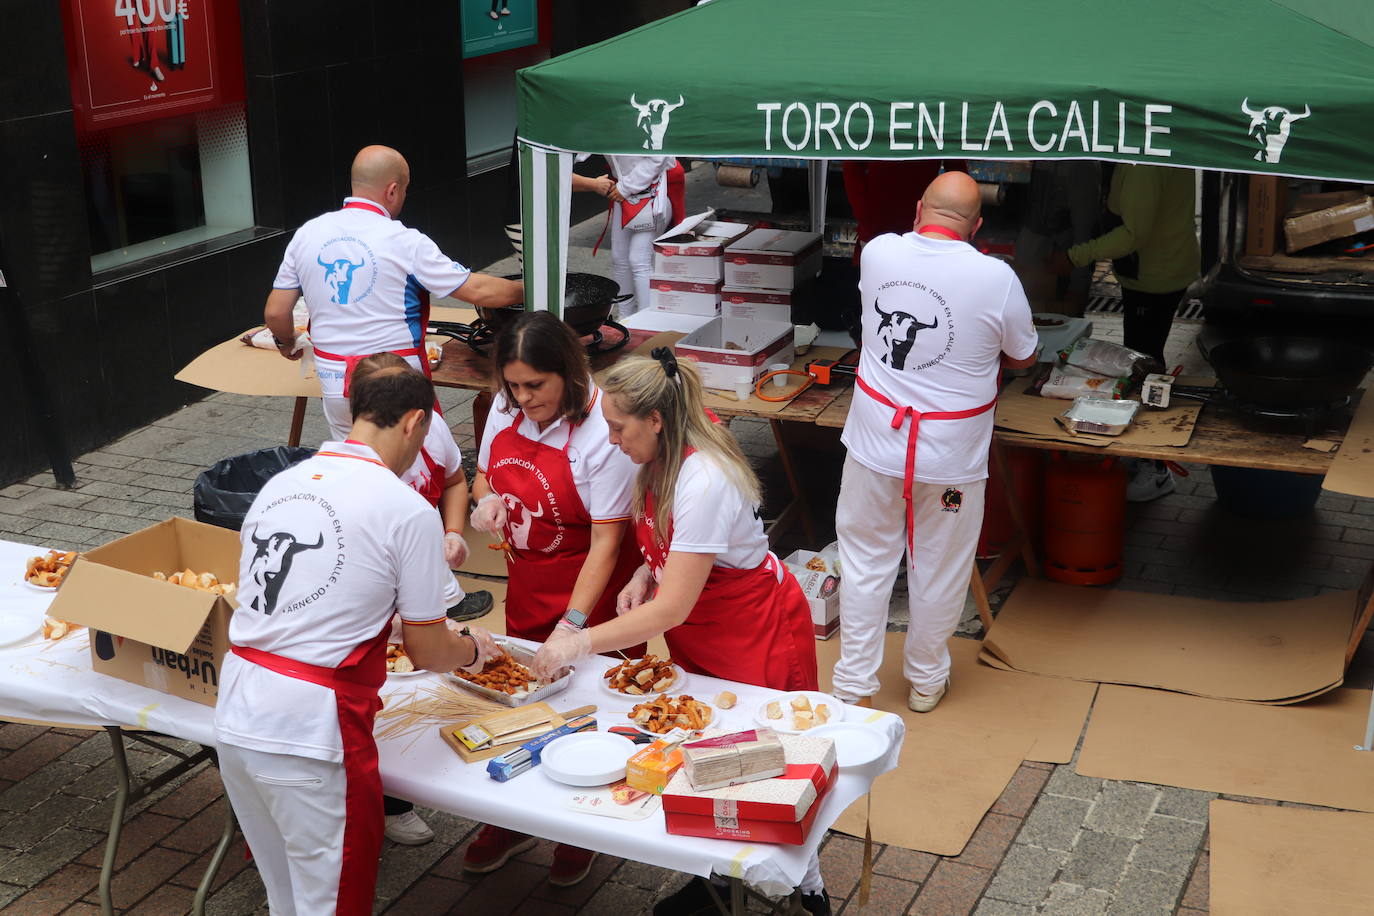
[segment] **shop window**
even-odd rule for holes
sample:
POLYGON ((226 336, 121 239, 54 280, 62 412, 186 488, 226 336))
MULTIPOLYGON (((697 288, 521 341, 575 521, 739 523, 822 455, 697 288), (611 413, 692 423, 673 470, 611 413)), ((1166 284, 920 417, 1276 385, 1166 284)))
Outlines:
POLYGON ((515 71, 549 59, 552 28, 552 3, 543 0, 462 0, 463 26, 463 77, 466 142, 469 175, 476 174, 507 165, 517 122, 515 71))

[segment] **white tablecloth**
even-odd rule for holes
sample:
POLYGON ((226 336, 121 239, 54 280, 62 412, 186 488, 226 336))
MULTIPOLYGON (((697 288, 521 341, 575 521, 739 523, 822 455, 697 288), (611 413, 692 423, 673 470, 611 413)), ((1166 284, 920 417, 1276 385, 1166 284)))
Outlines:
MULTIPOLYGON (((493 781, 485 772, 486 762, 465 764, 438 735, 438 723, 423 733, 379 742, 381 769, 387 793, 470 818, 645 863, 704 876, 713 873, 741 878, 769 893, 780 894, 799 884, 808 860, 836 818, 867 791, 875 774, 895 768, 905 728, 900 716, 844 706, 844 721, 863 722, 887 734, 892 742, 886 757, 865 776, 843 770, 822 805, 806 845, 794 847, 668 835, 661 811, 638 823, 572 812, 565 805, 574 790, 548 779, 538 767, 504 784, 493 781)), ((79 726, 134 726, 213 746, 213 708, 92 672, 87 634, 82 630, 52 644, 39 638, 0 649, 0 719, 23 719, 79 726)), ((23 584, 24 561, 45 549, 0 540, 0 617, 23 615, 37 627, 52 597, 23 584)), ((600 675, 608 665, 599 660, 580 669, 567 690, 549 700, 554 709, 565 710, 595 703, 600 728, 622 723, 632 701, 611 696, 602 689, 600 675)), ((773 691, 692 674, 683 690, 707 702, 727 688, 739 696, 735 709, 718 711, 717 725, 728 729, 752 727, 754 711, 773 691)), ((391 680, 383 690, 384 699, 403 698, 440 675, 391 680)))

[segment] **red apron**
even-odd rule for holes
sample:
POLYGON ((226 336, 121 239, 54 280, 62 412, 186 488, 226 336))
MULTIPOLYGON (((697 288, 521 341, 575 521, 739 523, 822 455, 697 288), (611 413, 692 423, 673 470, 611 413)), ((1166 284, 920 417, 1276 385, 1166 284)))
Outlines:
MULTIPOLYGON (((428 327, 430 315, 430 301, 428 291, 421 288, 418 293, 421 305, 420 319, 421 327, 421 340, 420 345, 389 351, 403 358, 413 356, 418 357, 423 372, 428 379, 432 375, 423 340, 424 329, 428 327)), ((348 397, 351 390, 351 376, 358 362, 372 354, 348 355, 339 355, 322 350, 317 346, 313 348, 316 355, 329 360, 343 362, 345 366, 343 396, 348 397)), ((344 204, 343 209, 362 209, 371 211, 390 219, 390 215, 380 206, 360 201, 351 201, 344 204)), ((434 408, 436 413, 440 413, 436 395, 434 408)))
POLYGON ((241 657, 277 673, 333 689, 342 741, 346 787, 342 866, 336 908, 337 916, 368 916, 373 910, 379 857, 384 828, 381 780, 373 728, 376 712, 383 707, 377 692, 386 678, 385 663, 387 640, 391 627, 390 619, 377 635, 356 647, 338 667, 332 668, 312 665, 249 647, 233 646, 230 650, 241 657))
POLYGON ((433 506, 438 508, 445 485, 445 473, 443 467, 431 457, 427 451, 422 446, 420 455, 429 474, 423 484, 413 487, 433 506))
MULTIPOLYGON (((487 467, 487 483, 506 501, 509 582, 506 603, 506 627, 509 635, 543 642, 568 608, 568 601, 590 547, 593 522, 577 490, 567 453, 575 426, 569 422, 569 438, 561 450, 527 438, 518 432, 524 413, 518 411, 511 425, 497 434, 492 443, 487 467)), ((622 542, 619 557, 600 599, 588 613, 588 627, 614 619, 617 596, 641 563, 635 545, 628 536, 622 542)))
POLYGON ((906 520, 909 558, 914 558, 914 509, 912 498, 916 455, 920 423, 924 420, 954 420, 971 418, 989 410, 996 404, 996 398, 981 406, 960 411, 920 412, 909 406, 900 406, 856 375, 856 382, 863 391, 881 404, 895 410, 891 423, 892 429, 899 429, 910 418, 903 482, 903 496, 906 506, 906 520))
MULTIPOLYGON (((808 602, 790 571, 770 552, 757 568, 745 570, 713 566, 701 594, 686 620, 664 634, 673 659, 687 671, 778 690, 819 690, 813 625, 808 602)), ((668 544, 657 537, 651 521, 653 515, 652 496, 646 495, 645 515, 635 520, 638 546, 657 582, 671 550, 671 522, 668 544)))

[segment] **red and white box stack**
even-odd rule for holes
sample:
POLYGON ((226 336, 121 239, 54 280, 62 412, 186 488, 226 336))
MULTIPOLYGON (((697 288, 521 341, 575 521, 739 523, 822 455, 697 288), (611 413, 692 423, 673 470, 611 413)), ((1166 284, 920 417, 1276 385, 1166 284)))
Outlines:
POLYGON ((790 364, 795 357, 794 326, 789 322, 752 321, 722 317, 713 319, 681 339, 673 346, 678 357, 695 360, 705 388, 731 390, 744 378, 753 384, 766 373, 768 364, 779 362, 790 364))
POLYGON ((662 793, 666 830, 671 834, 801 846, 805 842, 823 800, 833 785, 837 774, 836 755, 833 741, 827 738, 784 734, 779 736, 783 745, 786 768, 782 776, 705 791, 693 790, 685 771, 677 772, 662 793))

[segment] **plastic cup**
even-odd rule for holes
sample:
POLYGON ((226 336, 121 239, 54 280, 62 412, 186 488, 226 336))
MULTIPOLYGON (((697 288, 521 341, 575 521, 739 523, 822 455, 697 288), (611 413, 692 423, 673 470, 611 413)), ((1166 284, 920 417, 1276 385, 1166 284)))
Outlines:
MULTIPOLYGON (((776 387, 786 387, 789 383, 789 378, 785 375, 773 375, 772 380, 776 387)), ((789 364, 783 363, 770 364, 768 368, 769 372, 782 372, 790 368, 789 364)))
POLYGON ((742 374, 736 378, 734 389, 737 400, 742 401, 748 400, 754 389, 754 380, 751 374, 742 374))

